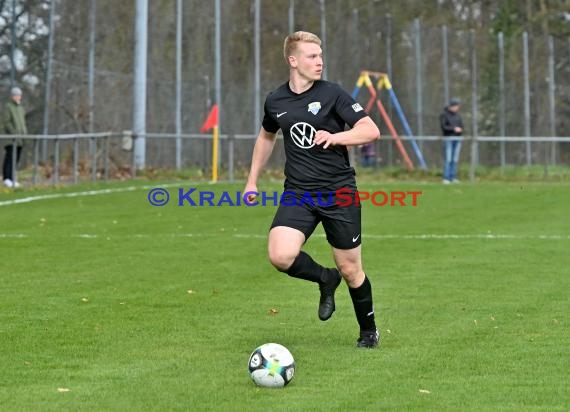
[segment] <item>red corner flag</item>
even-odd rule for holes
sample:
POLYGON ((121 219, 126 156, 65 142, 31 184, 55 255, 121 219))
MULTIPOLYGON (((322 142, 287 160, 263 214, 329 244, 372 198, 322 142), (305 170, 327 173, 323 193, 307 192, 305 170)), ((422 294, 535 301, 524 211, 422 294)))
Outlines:
POLYGON ((213 127, 218 126, 218 105, 214 105, 211 110, 207 118, 202 126, 200 130, 201 133, 205 132, 209 130, 213 127))

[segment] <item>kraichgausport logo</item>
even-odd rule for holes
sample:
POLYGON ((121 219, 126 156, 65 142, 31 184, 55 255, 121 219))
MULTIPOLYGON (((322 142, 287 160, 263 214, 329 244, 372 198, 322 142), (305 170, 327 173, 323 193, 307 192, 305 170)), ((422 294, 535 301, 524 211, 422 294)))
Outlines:
POLYGON ((265 191, 255 192, 228 192, 200 191, 196 188, 187 189, 183 188, 172 189, 172 194, 164 188, 154 188, 149 191, 147 198, 149 203, 153 206, 166 206, 173 198, 178 206, 203 207, 240 206, 301 206, 306 205, 316 207, 329 207, 334 205, 342 207, 359 206, 366 201, 375 206, 418 206, 418 196, 422 195, 423 191, 357 191, 347 188, 342 188, 335 191, 311 192, 305 192, 285 191, 281 193, 276 191, 270 192, 265 191), (250 195, 254 196, 256 200, 248 201, 250 195))

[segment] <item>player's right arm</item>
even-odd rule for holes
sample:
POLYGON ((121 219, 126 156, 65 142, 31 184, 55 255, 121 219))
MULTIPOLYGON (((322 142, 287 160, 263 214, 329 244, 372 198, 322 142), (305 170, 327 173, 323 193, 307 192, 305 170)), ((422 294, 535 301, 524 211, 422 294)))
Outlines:
MULTIPOLYGON (((244 191, 244 195, 249 192, 257 192, 257 181, 260 174, 271 155, 276 142, 276 134, 266 131, 264 127, 261 127, 258 137, 254 146, 250 170, 244 191)), ((248 203, 255 201, 255 195, 251 194, 247 196, 248 203)))

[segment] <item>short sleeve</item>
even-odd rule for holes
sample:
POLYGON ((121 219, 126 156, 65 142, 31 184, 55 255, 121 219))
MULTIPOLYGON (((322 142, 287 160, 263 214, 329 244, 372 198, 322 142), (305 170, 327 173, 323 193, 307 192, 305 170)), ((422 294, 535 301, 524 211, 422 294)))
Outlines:
POLYGON ((354 100, 345 90, 338 86, 338 95, 336 101, 335 108, 339 116, 351 127, 360 120, 368 116, 361 105, 354 100))
POLYGON ((268 107, 268 99, 266 99, 264 106, 264 117, 262 121, 262 125, 265 130, 270 133, 276 133, 280 128, 279 124, 276 121, 272 116, 270 111, 268 107))

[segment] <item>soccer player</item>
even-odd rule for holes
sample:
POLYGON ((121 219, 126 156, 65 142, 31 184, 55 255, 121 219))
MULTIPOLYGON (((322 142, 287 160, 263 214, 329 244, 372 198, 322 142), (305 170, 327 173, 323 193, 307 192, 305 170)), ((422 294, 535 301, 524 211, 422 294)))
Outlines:
MULTIPOLYGON (((357 347, 373 348, 379 345, 379 334, 375 323, 371 285, 363 270, 361 259, 361 207, 355 201, 349 206, 337 205, 336 191, 340 189, 356 191, 355 172, 349 162, 347 146, 357 146, 377 140, 380 136, 379 129, 362 108, 339 85, 321 80, 323 61, 320 39, 312 33, 300 31, 287 36, 284 43, 284 56, 290 70, 289 80, 268 95, 264 107, 264 119, 254 147, 250 171, 244 193, 251 192, 257 193, 257 180, 274 147, 277 130, 282 129, 286 156, 284 194, 270 229, 268 241, 269 260, 276 269, 293 277, 318 283, 320 291, 318 315, 323 322, 331 317, 335 309, 334 294, 342 279, 347 282, 360 330, 360 335, 357 341, 357 347), (323 226, 327 239, 332 248, 336 268, 325 268, 300 249, 320 222, 323 226), (345 124, 351 128, 345 132, 345 124)), ((256 195, 250 194, 247 201, 253 202, 256 195)))

